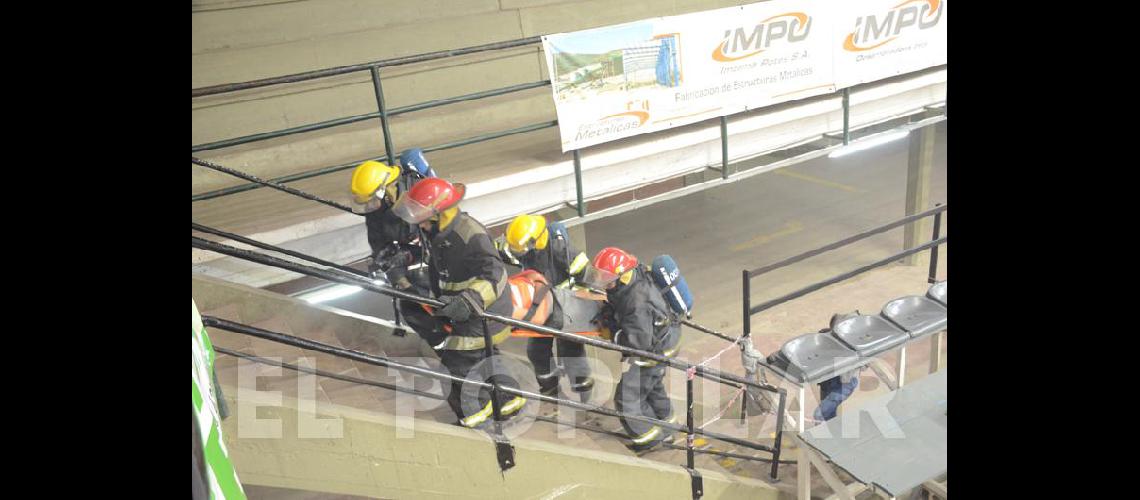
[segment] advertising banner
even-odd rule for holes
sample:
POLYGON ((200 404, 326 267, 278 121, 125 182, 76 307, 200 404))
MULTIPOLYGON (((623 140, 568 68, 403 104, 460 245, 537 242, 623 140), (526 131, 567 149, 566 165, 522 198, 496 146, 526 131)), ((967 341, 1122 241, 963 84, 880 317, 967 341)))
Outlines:
POLYGON ((862 83, 874 81, 946 63, 946 0, 848 0, 837 3, 838 10, 834 11, 837 49, 834 54, 836 83, 839 89, 862 83))
POLYGON ((835 91, 833 72, 833 12, 838 2, 817 0, 777 0, 679 16, 663 17, 577 32, 543 36, 543 44, 559 121, 563 152, 625 137, 665 129, 782 102, 835 91))
POLYGON ((557 112, 563 152, 639 134, 647 133, 788 101, 809 97, 946 63, 946 0, 774 0, 765 2, 676 16, 656 18, 590 30, 543 36, 543 46, 557 112))

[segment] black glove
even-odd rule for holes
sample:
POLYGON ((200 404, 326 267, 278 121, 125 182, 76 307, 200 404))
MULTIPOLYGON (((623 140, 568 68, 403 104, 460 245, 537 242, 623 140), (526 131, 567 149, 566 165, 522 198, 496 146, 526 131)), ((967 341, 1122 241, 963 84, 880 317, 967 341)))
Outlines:
POLYGON ((595 317, 592 319, 593 323, 601 327, 607 328, 612 332, 616 332, 619 328, 613 307, 608 302, 604 302, 602 306, 595 317))
POLYGON ((443 316, 447 317, 456 323, 461 323, 470 319, 473 312, 471 306, 462 295, 445 295, 438 298, 446 304, 436 312, 435 316, 443 316))
POLYGON ((408 271, 408 267, 414 263, 415 258, 412 252, 407 250, 400 250, 387 261, 387 266, 385 272, 389 282, 393 284, 397 289, 405 290, 413 286, 407 277, 408 271))
MULTIPOLYGON (((414 255, 409 251, 392 246, 386 248, 374 256, 369 267, 369 273, 375 276, 380 272, 387 273, 392 269, 406 267, 410 265, 414 262, 414 255)), ((394 282, 393 277, 389 276, 390 281, 394 282)))
POLYGON ((401 250, 398 244, 391 242, 383 247, 372 256, 373 263, 382 266, 401 250))
POLYGON ((401 249, 390 257, 385 263, 387 265, 387 269, 398 268, 403 268, 413 264, 415 259, 412 253, 408 250, 401 249))

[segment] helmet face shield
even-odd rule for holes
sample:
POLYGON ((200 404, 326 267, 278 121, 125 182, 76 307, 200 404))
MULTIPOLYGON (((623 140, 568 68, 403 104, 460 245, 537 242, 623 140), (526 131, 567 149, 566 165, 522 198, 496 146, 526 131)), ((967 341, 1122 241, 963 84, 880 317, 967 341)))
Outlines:
POLYGON ((528 239, 524 241, 520 245, 515 242, 508 239, 508 248, 511 253, 517 257, 525 255, 534 249, 534 239, 528 239))
POLYGON ((610 287, 618 278, 619 274, 600 269, 592 265, 588 266, 584 277, 584 281, 587 285, 600 290, 604 290, 610 287))
POLYGON ((392 178, 391 172, 381 172, 378 178, 354 179, 352 190, 353 196, 351 208, 354 213, 361 214, 366 214, 372 212, 381 208, 383 200, 389 186, 389 179, 396 180, 392 178), (367 188, 360 186, 366 182, 377 182, 376 186, 367 188), (366 191, 360 192, 365 189, 371 189, 371 192, 366 191))
POLYGON ((354 213, 361 214, 367 214, 382 208, 383 202, 383 190, 378 189, 366 202, 362 203, 353 197, 351 208, 354 213))
POLYGON ((413 224, 418 224, 430 218, 436 214, 435 210, 431 208, 421 204, 405 195, 396 203, 392 210, 398 217, 406 222, 413 224))
POLYGON ((585 282, 589 285, 599 289, 606 289, 612 286, 619 277, 626 273, 630 273, 638 264, 636 257, 616 247, 607 247, 598 252, 586 272, 585 282))
POLYGON ((403 220, 410 223, 419 224, 451 208, 457 208, 458 204, 465 194, 465 186, 461 183, 452 184, 443 179, 432 177, 417 182, 406 192, 402 195, 393 208, 395 214, 403 220))

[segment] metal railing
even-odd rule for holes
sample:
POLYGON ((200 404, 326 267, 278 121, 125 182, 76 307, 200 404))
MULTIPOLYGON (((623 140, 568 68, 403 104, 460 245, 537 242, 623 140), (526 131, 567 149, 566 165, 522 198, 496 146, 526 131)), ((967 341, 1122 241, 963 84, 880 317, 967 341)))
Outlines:
MULTIPOLYGON (((888 223, 831 243, 756 269, 742 271, 742 293, 743 337, 751 337, 751 320, 754 315, 823 288, 840 282, 906 257, 930 249, 931 253, 927 282, 935 283, 938 260, 938 247, 947 241, 947 237, 940 237, 942 213, 947 210, 947 205, 936 204, 935 208, 888 223), (933 234, 930 241, 844 273, 820 281, 755 306, 751 306, 751 280, 756 277, 839 248, 904 225, 913 223, 930 216, 934 216, 933 234)), ((747 397, 742 405, 740 419, 745 419, 747 397)))
POLYGON ((947 205, 936 204, 935 208, 897 220, 820 247, 753 270, 742 270, 743 335, 749 336, 751 332, 751 316, 812 292, 917 253, 930 249, 932 253, 928 274, 928 283, 935 283, 939 245, 946 243, 946 237, 940 237, 942 213, 947 210, 947 205), (884 232, 932 216, 934 217, 933 235, 930 241, 879 260, 859 268, 815 283, 755 306, 751 306, 751 279, 770 272, 884 232))
MULTIPOLYGON (((352 124, 378 118, 386 155, 368 159, 375 160, 384 159, 389 165, 394 162, 396 153, 389 122, 390 117, 456 103, 477 100, 550 85, 550 80, 531 82, 463 95, 428 101, 391 109, 386 105, 380 69, 477 53, 532 45, 541 41, 541 36, 384 60, 366 63, 312 71, 240 83, 218 85, 193 89, 192 98, 218 95, 265 87, 334 77, 366 71, 370 74, 378 111, 268 132, 255 134, 192 146, 192 153, 224 148, 352 124)), ((453 148, 556 126, 558 121, 537 123, 508 130, 483 134, 455 141, 423 148, 424 153, 453 148)), ((357 161, 341 165, 336 165, 271 179, 278 183, 293 182, 353 168, 361 162, 357 161)), ((193 195, 192 201, 200 201, 257 189, 259 184, 244 184, 193 195)))
MULTIPOLYGON (((639 421, 686 434, 687 470, 693 478, 694 498, 700 497, 701 483, 699 474, 694 467, 694 436, 700 435, 771 454, 771 478, 777 477, 784 422, 783 416, 786 403, 786 390, 769 384, 756 382, 698 364, 559 330, 483 311, 478 311, 474 314, 484 322, 484 348, 489 359, 493 355, 491 333, 485 324, 489 320, 553 336, 565 340, 655 361, 671 368, 686 371, 687 424, 680 425, 652 418, 627 414, 599 406, 536 394, 492 382, 472 381, 418 367, 406 365, 384 358, 211 317, 204 317, 204 324, 297 347, 444 380, 470 384, 490 390, 494 423, 492 436, 496 444, 500 467, 504 470, 514 466, 513 450, 501 431, 500 393, 565 405, 589 412, 639 421), (693 421, 693 380, 697 376, 737 388, 751 388, 779 394, 775 440, 772 447, 695 427, 693 421)), ((357 286, 372 292, 437 308, 444 304, 440 301, 379 285, 356 272, 348 272, 338 268, 322 269, 192 236, 193 247, 342 284, 357 286)), ((244 242, 268 250, 277 251, 312 262, 321 263, 318 259, 243 237, 244 242)), ((194 223, 193 229, 216 234, 220 231, 194 223)), ((769 461, 759 457, 750 457, 754 460, 769 461)))
MULTIPOLYGON (((365 160, 385 160, 389 165, 394 161, 396 148, 393 142, 389 119, 394 116, 456 103, 478 100, 551 85, 550 79, 519 84, 478 92, 418 103, 390 109, 386 105, 380 69, 491 51, 528 46, 541 42, 541 35, 515 40, 331 68, 245 82, 210 86, 192 90, 192 98, 213 96, 272 86, 329 78, 368 71, 370 75, 377 104, 377 111, 268 132, 211 142, 192 146, 192 153, 219 149, 352 124, 377 119, 380 125, 385 155, 342 164, 324 167, 270 179, 270 181, 282 184, 329 174, 353 168, 365 160)), ((558 120, 536 123, 511 129, 491 132, 422 148, 426 152, 450 149, 557 126, 558 120)), ((572 150, 575 175, 577 202, 576 207, 579 217, 587 215, 582 182, 581 150, 572 150)), ((214 190, 191 196, 194 202, 240 193, 259 188, 265 184, 251 183, 214 190)), ((721 165, 719 169, 724 180, 729 178, 728 116, 720 116, 721 165)), ((850 87, 835 92, 842 97, 843 120, 842 143, 847 144, 850 137, 849 120, 850 110, 849 101, 850 87)), ((938 69, 929 68, 912 73, 921 73, 938 69)))

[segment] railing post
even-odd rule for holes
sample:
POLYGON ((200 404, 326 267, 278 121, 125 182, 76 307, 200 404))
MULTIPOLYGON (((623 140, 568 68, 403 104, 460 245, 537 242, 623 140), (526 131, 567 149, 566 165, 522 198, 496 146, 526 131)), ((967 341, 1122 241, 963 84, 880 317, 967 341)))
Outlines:
MULTIPOLYGON (((939 247, 935 246, 931 248, 931 256, 929 268, 928 283, 932 284, 936 282, 936 275, 937 271, 939 247)), ((933 234, 932 241, 939 239, 940 235, 940 226, 942 211, 934 215, 933 234)), ((941 206, 941 204, 936 204, 935 207, 941 206)))
POLYGON ((583 196, 583 189, 580 154, 579 150, 575 149, 573 152, 573 157, 575 172, 575 178, 577 194, 577 211, 579 217, 584 217, 586 213, 583 196))
MULTIPOLYGON (((742 338, 746 338, 750 337, 750 320, 751 316, 750 309, 750 280, 751 278, 749 270, 742 270, 742 277, 743 330, 742 338)), ((739 419, 742 425, 745 422, 747 414, 747 406, 749 394, 746 386, 742 399, 741 408, 739 419)), ((747 344, 741 344, 746 346, 747 344)))
POLYGON ((844 88, 842 92, 843 122, 843 144, 848 145, 850 140, 849 119, 850 112, 849 101, 849 88, 844 88))
POLYGON ((687 465, 691 470, 694 466, 694 438, 693 397, 693 377, 688 375, 686 386, 686 400, 687 436, 686 440, 687 454, 687 465))
POLYGON ((395 160, 395 149, 392 142, 384 96, 378 67, 373 64, 370 69, 375 93, 379 111, 383 137, 386 150, 387 164, 392 165, 395 160))
POLYGON ((686 412, 687 424, 686 446, 687 466, 688 471, 691 477, 692 493, 692 499, 697 500, 703 496, 703 480, 699 473, 695 468, 694 459, 694 427, 693 404, 694 399, 693 390, 693 385, 694 375, 687 372, 687 389, 686 402, 687 408, 686 412))
POLYGON ((779 393, 779 400, 777 412, 777 419, 776 434, 773 448, 774 448, 771 473, 771 477, 774 481, 777 477, 779 461, 781 453, 783 425, 785 416, 785 409, 787 392, 785 388, 780 388, 779 393))
POLYGON ((721 116, 720 119, 721 143, 722 155, 722 167, 721 171, 722 175, 722 179, 729 179, 728 162, 728 147, 727 124, 727 116, 721 116))
POLYGON ((750 311, 750 274, 748 270, 742 270, 742 284, 743 322, 743 337, 750 337, 750 320, 751 316, 750 311))

